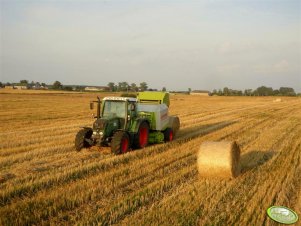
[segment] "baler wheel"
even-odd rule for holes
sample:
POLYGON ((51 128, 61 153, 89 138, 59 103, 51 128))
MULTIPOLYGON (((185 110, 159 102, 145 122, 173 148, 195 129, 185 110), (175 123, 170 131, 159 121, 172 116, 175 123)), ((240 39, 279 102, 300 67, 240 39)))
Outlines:
POLYGON ((167 128, 164 132, 164 140, 165 142, 169 142, 173 140, 174 136, 174 133, 172 129, 171 128, 167 128))

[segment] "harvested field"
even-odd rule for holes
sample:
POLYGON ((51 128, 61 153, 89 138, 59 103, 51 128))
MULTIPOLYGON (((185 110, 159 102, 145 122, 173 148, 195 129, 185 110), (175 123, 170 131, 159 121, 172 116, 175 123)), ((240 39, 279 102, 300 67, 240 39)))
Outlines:
POLYGON ((89 102, 97 94, 77 93, 27 92, 11 92, 0 92, 0 225, 23 225, 27 224, 42 225, 77 224, 156 225, 275 225, 266 215, 266 209, 273 205, 283 205, 294 209, 300 216, 301 204, 301 103, 300 98, 281 98, 281 102, 273 102, 274 97, 207 97, 176 95, 171 96, 170 113, 178 115, 181 121, 181 127, 176 140, 170 143, 154 145, 119 156, 111 155, 106 148, 90 148, 77 153, 73 146, 74 137, 80 126, 92 124, 89 102), (235 140, 240 144, 242 172, 236 179, 211 179, 198 177, 197 154, 201 143, 205 141, 223 141, 235 140))

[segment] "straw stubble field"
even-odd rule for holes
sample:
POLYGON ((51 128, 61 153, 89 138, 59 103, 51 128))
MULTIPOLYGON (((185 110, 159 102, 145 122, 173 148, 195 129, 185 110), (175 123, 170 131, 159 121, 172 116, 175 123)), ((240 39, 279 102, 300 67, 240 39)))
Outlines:
POLYGON ((301 176, 300 158, 301 154, 301 98, 282 98, 283 102, 273 102, 274 98, 244 97, 202 97, 178 95, 171 96, 170 113, 179 115, 181 122, 181 129, 174 142, 155 145, 120 156, 111 155, 107 149, 94 148, 76 152, 73 146, 74 136, 80 126, 92 124, 91 112, 88 108, 88 103, 97 94, 63 93, 14 93, 0 93, 0 218, 0 225, 31 224, 39 225, 78 224, 159 225, 234 225, 274 225, 266 214, 266 209, 272 205, 282 205, 290 207, 300 214, 301 176), (200 144, 204 141, 220 141, 223 140, 236 140, 241 149, 242 174, 234 180, 201 178, 198 174, 196 157, 200 144))

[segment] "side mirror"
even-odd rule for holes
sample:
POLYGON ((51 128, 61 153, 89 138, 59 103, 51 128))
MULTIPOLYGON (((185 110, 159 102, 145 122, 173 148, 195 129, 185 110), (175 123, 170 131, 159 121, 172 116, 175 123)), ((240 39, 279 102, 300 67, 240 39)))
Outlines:
POLYGON ((90 102, 90 110, 93 110, 94 108, 94 103, 92 102, 90 102))
POLYGON ((135 111, 135 104, 131 104, 130 106, 130 110, 133 111, 135 111))

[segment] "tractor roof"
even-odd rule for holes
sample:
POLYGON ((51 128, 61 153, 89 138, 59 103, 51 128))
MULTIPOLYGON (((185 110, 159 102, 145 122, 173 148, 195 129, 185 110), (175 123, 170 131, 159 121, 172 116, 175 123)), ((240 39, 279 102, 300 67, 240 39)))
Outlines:
POLYGON ((103 100, 107 100, 122 101, 130 101, 135 102, 138 100, 136 98, 128 97, 107 97, 103 98, 103 100))

